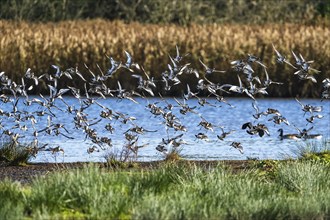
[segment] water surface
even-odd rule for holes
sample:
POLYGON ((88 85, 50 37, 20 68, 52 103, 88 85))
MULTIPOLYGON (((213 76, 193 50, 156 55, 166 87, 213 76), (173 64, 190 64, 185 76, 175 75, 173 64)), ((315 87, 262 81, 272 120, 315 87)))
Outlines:
MULTIPOLYGON (((272 115, 264 116, 257 120, 252 115, 256 113, 252 106, 252 100, 245 98, 228 98, 228 101, 234 108, 209 97, 208 101, 216 106, 200 106, 195 98, 185 102, 191 107, 196 106, 195 111, 199 114, 189 113, 185 115, 179 113, 179 107, 174 107, 172 111, 180 120, 183 125, 187 127, 187 132, 169 130, 169 138, 183 133, 182 139, 188 143, 179 148, 183 158, 194 160, 237 160, 250 158, 267 159, 283 159, 297 156, 296 149, 307 144, 304 140, 278 140, 278 129, 282 128, 285 133, 297 133, 296 127, 300 129, 313 127, 311 134, 323 134, 323 139, 317 142, 330 141, 330 102, 313 99, 302 99, 301 103, 319 106, 323 106, 322 119, 316 119, 312 125, 305 120, 311 113, 305 114, 295 99, 259 99, 258 104, 260 111, 264 111, 268 108, 278 109, 285 118, 290 122, 290 126, 283 124, 278 125, 270 121, 272 115), (262 123, 269 127, 270 136, 259 137, 255 135, 252 136, 240 128, 245 122, 262 123), (201 120, 201 116, 214 125, 214 132, 205 129, 198 125, 201 120), (226 137, 224 141, 218 140, 217 135, 221 134, 220 125, 226 131, 235 130, 235 132, 226 137), (234 141, 241 142, 244 149, 244 155, 229 145, 234 141), (208 141, 196 139, 195 135, 201 132, 208 136, 208 141)), ((68 139, 63 136, 48 135, 44 132, 40 133, 38 139, 40 143, 47 143, 49 147, 61 146, 66 153, 53 154, 48 151, 40 151, 36 157, 31 159, 31 162, 53 162, 104 161, 104 155, 110 152, 120 152, 123 146, 127 142, 124 137, 124 132, 133 127, 131 123, 124 124, 117 120, 102 119, 99 123, 91 127, 96 129, 98 135, 112 138, 113 147, 90 154, 86 150, 93 145, 82 130, 74 127, 74 115, 67 112, 53 109, 55 116, 51 121, 64 124, 69 133, 67 135, 75 139, 68 139), (108 122, 115 128, 113 135, 104 128, 108 122)), ((125 100, 111 99, 101 99, 97 102, 113 110, 135 117, 135 124, 151 131, 155 130, 158 132, 146 132, 138 137, 138 145, 149 144, 139 150, 137 161, 150 161, 163 159, 164 155, 155 149, 162 139, 167 137, 164 121, 161 116, 153 116, 146 107, 150 102, 162 107, 167 104, 159 98, 151 98, 147 99, 137 98, 138 104, 125 100)), ((98 105, 93 105, 85 110, 89 119, 98 120, 101 109, 98 105)), ((28 107, 20 100, 17 107, 30 112, 43 110, 41 106, 34 104, 28 107)), ((20 140, 28 142, 33 140, 32 134, 33 130, 30 123, 26 122, 28 129, 20 140)), ((47 115, 42 117, 36 117, 38 122, 35 126, 37 130, 41 130, 47 126, 47 115)), ((81 105, 74 97, 64 97, 67 103, 77 108, 81 105)), ((6 127, 13 126, 16 122, 2 118, 2 124, 6 127)), ((12 105, 1 104, 1 109, 10 111, 12 105)), ((173 98, 166 98, 168 103, 178 106, 173 98)), ((56 105, 65 110, 65 105, 56 99, 56 105)))

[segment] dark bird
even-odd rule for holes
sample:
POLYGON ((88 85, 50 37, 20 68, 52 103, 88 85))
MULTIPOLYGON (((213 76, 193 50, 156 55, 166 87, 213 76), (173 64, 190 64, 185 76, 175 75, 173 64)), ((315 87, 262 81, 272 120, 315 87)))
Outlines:
POLYGON ((280 140, 287 139, 292 139, 296 140, 300 139, 300 135, 298 134, 285 134, 284 136, 283 131, 283 129, 278 129, 279 135, 280 140))
POLYGON ((243 147, 240 142, 233 142, 229 145, 238 150, 239 150, 239 151, 242 155, 244 152, 243 151, 243 147))

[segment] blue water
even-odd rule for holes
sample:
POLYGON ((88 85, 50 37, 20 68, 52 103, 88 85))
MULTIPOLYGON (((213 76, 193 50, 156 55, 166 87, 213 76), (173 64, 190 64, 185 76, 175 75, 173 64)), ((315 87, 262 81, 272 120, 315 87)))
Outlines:
MULTIPOLYGON (((310 113, 305 114, 295 99, 259 99, 258 104, 260 111, 264 111, 268 108, 278 109, 285 118, 290 122, 290 126, 283 124, 278 125, 269 120, 273 115, 263 116, 257 120, 251 116, 256 113, 252 106, 252 100, 245 98, 227 98, 228 102, 235 107, 222 103, 210 98, 206 99, 215 106, 200 106, 194 98, 186 102, 190 107, 197 106, 194 110, 199 114, 189 113, 182 115, 179 111, 179 107, 174 107, 172 111, 186 128, 188 132, 169 130, 169 138, 183 133, 182 139, 187 143, 178 148, 183 158, 194 160, 237 160, 250 158, 267 159, 284 159, 297 157, 297 149, 307 145, 308 141, 298 140, 279 140, 277 131, 281 127, 285 133, 298 133, 294 126, 301 129, 313 127, 309 134, 322 134, 324 139, 316 141, 320 143, 330 140, 330 102, 316 99, 301 99, 301 103, 316 106, 323 106, 323 110, 320 114, 325 116, 321 119, 315 119, 314 124, 309 124, 306 120, 310 113), (260 137, 256 135, 251 136, 246 131, 241 129, 242 123, 250 122, 254 124, 263 123, 268 127, 271 136, 260 137), (201 120, 200 116, 214 125, 214 132, 205 129, 198 125, 201 120), (223 142, 216 137, 221 134, 220 125, 226 131, 235 130, 235 132, 227 136, 223 142), (229 145, 234 141, 241 142, 244 150, 243 154, 229 145), (196 139, 195 135, 201 132, 208 136, 208 141, 196 139)), ((124 132, 133 127, 132 123, 124 124, 117 120, 102 119, 99 123, 91 127, 96 130, 99 136, 105 136, 112 139, 113 146, 100 151, 88 154, 86 150, 94 144, 89 139, 85 139, 85 133, 80 129, 74 127, 74 115, 65 111, 65 105, 57 99, 56 104, 59 108, 63 108, 63 111, 52 109, 56 117, 52 117, 52 122, 64 124, 69 133, 63 132, 74 139, 68 139, 63 136, 48 135, 44 132, 40 133, 38 137, 40 144, 49 144, 46 148, 59 146, 64 149, 64 153, 52 153, 48 151, 40 151, 36 157, 31 159, 31 162, 67 162, 90 161, 105 161, 104 156, 110 153, 119 154, 122 148, 127 142, 124 137, 124 132), (104 128, 108 122, 115 128, 113 135, 104 128)), ((109 98, 97 100, 103 105, 113 110, 135 117, 134 123, 148 130, 157 130, 157 132, 146 132, 139 136, 138 145, 149 144, 138 151, 137 160, 142 161, 162 160, 165 156, 155 149, 162 139, 167 137, 163 117, 152 115, 146 107, 149 103, 156 103, 157 106, 163 107, 167 105, 160 98, 151 98, 147 99, 137 98, 139 105, 127 100, 121 100, 109 98)), ((28 131, 13 130, 24 136, 18 140, 27 143, 33 140, 33 129, 30 122, 26 121, 20 125, 26 124, 28 131)), ((98 105, 93 105, 84 112, 88 113, 88 119, 96 120, 102 118, 99 116, 101 109, 98 105)), ((30 112, 42 110, 41 106, 34 104, 28 107, 20 100, 17 106, 18 109, 30 112)), ((15 123, 14 119, 9 119, 5 116, 1 116, 2 130, 11 128, 15 123)), ((41 130, 47 126, 47 115, 42 117, 36 116, 37 121, 36 130, 41 130)), ((64 97, 67 103, 77 108, 81 105, 74 97, 64 97)), ((12 104, 1 104, 0 108, 5 111, 12 111, 12 104)), ((166 98, 167 102, 177 106, 177 104, 173 98, 166 98)))

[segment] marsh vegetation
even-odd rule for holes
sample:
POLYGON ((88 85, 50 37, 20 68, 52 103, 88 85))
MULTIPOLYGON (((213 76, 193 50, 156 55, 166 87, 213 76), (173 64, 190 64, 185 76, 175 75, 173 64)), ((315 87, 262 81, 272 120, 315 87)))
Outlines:
MULTIPOLYGON (((308 26, 297 24, 275 24, 253 25, 227 24, 191 24, 187 27, 170 24, 151 24, 131 23, 127 24, 122 21, 90 20, 80 21, 65 21, 57 23, 36 23, 7 21, 1 20, 0 25, 2 32, 0 44, 0 69, 10 76, 14 81, 18 81, 30 67, 37 77, 45 73, 53 73, 52 64, 58 65, 62 70, 77 66, 79 70, 85 77, 89 75, 84 63, 94 72, 99 73, 98 64, 103 72, 111 67, 110 60, 105 56, 110 56, 117 60, 125 60, 125 50, 131 54, 135 62, 141 65, 157 80, 161 80, 161 73, 166 70, 169 62, 168 54, 175 54, 175 45, 178 45, 181 54, 191 53, 185 58, 185 62, 198 69, 202 69, 199 59, 208 65, 221 70, 227 70, 225 74, 217 74, 211 78, 211 81, 219 82, 236 83, 237 79, 236 75, 230 64, 232 60, 245 58, 246 52, 258 56, 268 68, 269 77, 275 81, 283 82, 288 86, 271 89, 269 97, 291 97, 296 96, 319 97, 321 89, 321 81, 329 75, 330 45, 328 38, 330 31, 329 27, 320 25, 308 26), (277 50, 286 55, 288 60, 294 60, 291 50, 302 54, 307 60, 317 60, 313 66, 321 72, 315 76, 319 83, 315 86, 312 82, 306 83, 294 83, 297 79, 291 72, 289 67, 276 64, 272 43, 276 46, 277 50)), ((131 85, 136 81, 133 77, 128 78, 123 74, 119 74, 115 79, 122 80, 131 85)), ((45 92, 47 88, 46 84, 42 84, 30 92, 36 93, 45 92)), ((180 95, 180 91, 185 88, 185 85, 179 86, 168 95, 180 95)), ((73 83, 77 88, 83 89, 83 84, 76 79, 73 83)), ((108 84, 111 88, 116 86, 116 80, 108 84)))
POLYGON ((307 160, 303 161, 269 162, 251 161, 250 168, 242 171, 236 172, 220 162, 216 165, 210 166, 206 164, 198 166, 188 162, 169 163, 149 169, 115 169, 103 168, 93 165, 86 166, 82 169, 72 170, 62 170, 34 180, 31 184, 23 185, 16 182, 5 181, 0 182, 0 199, 1 203, 0 212, 1 216, 8 218, 78 218, 94 218, 131 219, 139 218, 170 219, 214 219, 232 219, 299 219, 314 218, 327 219, 329 215, 330 202, 329 191, 329 164, 307 160))

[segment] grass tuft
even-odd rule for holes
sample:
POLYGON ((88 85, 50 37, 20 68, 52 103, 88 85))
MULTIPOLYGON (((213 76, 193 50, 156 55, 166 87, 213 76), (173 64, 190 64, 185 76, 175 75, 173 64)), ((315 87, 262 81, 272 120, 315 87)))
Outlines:
POLYGON ((19 144, 12 142, 5 142, 0 144, 0 164, 5 165, 23 165, 27 164, 32 155, 30 153, 27 149, 26 145, 19 144))
POLYGON ((106 165, 108 168, 117 169, 122 169, 134 167, 138 166, 137 163, 135 163, 136 156, 129 148, 125 147, 124 147, 120 150, 116 149, 112 149, 112 150, 107 152, 104 156, 105 162, 106 160, 106 165))
POLYGON ((303 145, 299 145, 294 151, 294 152, 300 160, 308 160, 320 162, 325 164, 330 165, 330 144, 329 140, 323 140, 322 142, 310 141, 305 142, 303 145))
POLYGON ((164 161, 167 162, 176 162, 182 160, 181 154, 180 156, 181 149, 180 149, 173 147, 169 150, 169 152, 165 154, 165 157, 164 161))

